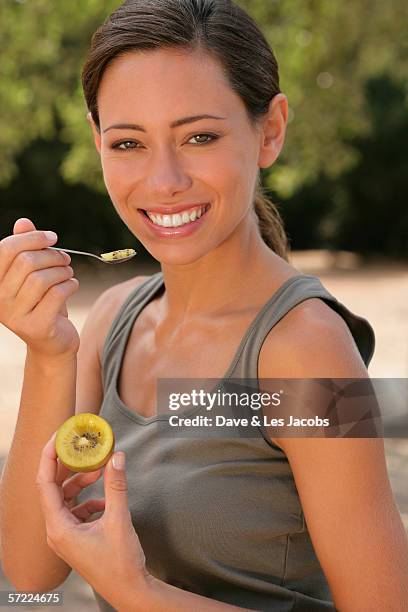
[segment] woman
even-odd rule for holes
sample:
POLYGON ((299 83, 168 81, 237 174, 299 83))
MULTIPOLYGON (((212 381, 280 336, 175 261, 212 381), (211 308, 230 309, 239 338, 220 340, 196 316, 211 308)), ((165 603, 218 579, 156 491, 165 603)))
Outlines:
POLYGON ((101 160, 106 187, 119 216, 161 265, 161 272, 150 277, 137 277, 105 291, 93 306, 79 338, 67 317, 64 301, 77 289, 72 270, 59 253, 43 250, 49 244, 28 219, 20 219, 1 247, 2 295, 18 295, 2 321, 26 341, 28 349, 20 415, 3 480, 2 540, 5 553, 2 562, 9 578, 18 588, 48 590, 62 584, 73 566, 92 586, 101 610, 334 610, 348 611, 402 609, 408 573, 408 543, 388 481, 382 439, 273 438, 269 436, 195 439, 165 434, 169 415, 157 413, 156 383, 159 378, 366 378, 375 343, 371 326, 332 297, 316 278, 300 274, 288 261, 286 239, 278 212, 259 190, 259 170, 273 165, 284 143, 288 107, 286 97, 280 92, 276 60, 263 35, 247 14, 232 2, 207 0, 127 0, 97 30, 83 73, 83 85, 95 144, 101 160), (71 414, 76 393, 76 412, 97 412, 111 423, 116 436, 117 460, 126 456, 126 472, 119 463, 86 475, 70 475, 56 460, 53 431, 71 414), (30 512, 17 521, 15 511, 30 504, 30 512), (34 308, 27 295, 35 288, 39 304, 34 308))

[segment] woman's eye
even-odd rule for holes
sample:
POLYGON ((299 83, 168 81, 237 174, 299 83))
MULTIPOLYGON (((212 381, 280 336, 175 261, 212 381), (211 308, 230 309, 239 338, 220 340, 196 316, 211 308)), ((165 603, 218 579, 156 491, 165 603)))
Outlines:
POLYGON ((112 145, 112 149, 127 150, 131 149, 136 148, 137 143, 133 141, 123 141, 112 145), (131 147, 125 146, 121 146, 124 145, 136 145, 134 146, 129 146, 131 147))
POLYGON ((213 134, 201 133, 203 134, 197 134, 193 136, 192 136, 190 140, 193 139, 201 138, 202 137, 209 138, 212 140, 203 141, 197 143, 200 144, 207 144, 217 139, 218 137, 217 135, 213 134))
MULTIPOLYGON (((188 142, 189 142, 193 139, 196 139, 196 144, 201 145, 209 144, 219 138, 217 135, 213 134, 205 133, 200 133, 202 134, 197 134, 191 137, 188 142), (197 140, 198 139, 202 139, 204 138, 208 140, 197 140)), ((114 144, 110 147, 116 150, 127 151, 127 150, 140 148, 137 142, 128 140, 126 141, 122 141, 114 144)))

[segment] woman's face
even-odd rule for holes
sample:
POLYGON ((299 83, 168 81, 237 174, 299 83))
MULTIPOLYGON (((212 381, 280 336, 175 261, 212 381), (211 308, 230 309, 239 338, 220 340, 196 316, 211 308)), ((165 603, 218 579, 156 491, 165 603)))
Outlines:
POLYGON ((119 215, 130 230, 156 259, 163 263, 184 264, 194 262, 218 246, 244 223, 255 223, 251 214, 253 195, 259 164, 261 133, 250 124, 242 102, 229 86, 218 63, 207 55, 199 52, 191 53, 170 49, 144 52, 128 53, 115 59, 105 71, 98 92, 100 135, 94 130, 96 145, 100 153, 105 183, 111 199, 119 215), (216 117, 181 122, 185 118, 205 114, 216 117), (201 217, 191 222, 192 209, 201 210, 201 217), (150 220, 143 211, 153 213, 155 221, 150 220), (184 223, 174 228, 173 221, 184 223), (161 224, 155 214, 161 212, 161 224), (126 124, 130 127, 113 127, 126 124))

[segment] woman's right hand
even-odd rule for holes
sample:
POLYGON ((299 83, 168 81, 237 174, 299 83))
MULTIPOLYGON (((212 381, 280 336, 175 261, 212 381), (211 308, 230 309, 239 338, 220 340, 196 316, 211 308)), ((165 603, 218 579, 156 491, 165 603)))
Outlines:
POLYGON ((73 269, 68 265, 71 260, 70 255, 45 248, 54 244, 58 239, 48 239, 43 231, 38 231, 29 219, 21 218, 14 225, 13 234, 0 241, 0 322, 22 339, 33 354, 44 360, 50 360, 75 355, 79 349, 80 339, 76 328, 68 318, 66 300, 79 288, 79 282, 73 278, 73 269))

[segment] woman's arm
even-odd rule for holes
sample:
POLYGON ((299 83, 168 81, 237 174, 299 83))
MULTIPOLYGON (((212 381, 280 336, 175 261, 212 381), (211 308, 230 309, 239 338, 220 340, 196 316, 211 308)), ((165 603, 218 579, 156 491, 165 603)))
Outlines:
POLYGON ((283 448, 287 455, 293 471, 305 518, 315 550, 328 581, 335 605, 342 612, 353 612, 357 610, 369 610, 373 612, 407 610, 408 594, 408 540, 390 486, 386 470, 383 439, 379 438, 307 439, 293 439, 283 441, 283 448))
MULTIPOLYGON (((388 478, 383 438, 275 438, 286 454, 292 469, 306 521, 316 553, 329 584, 335 605, 341 612, 399 610, 407 610, 408 594, 408 540, 388 478)), ((342 319, 323 304, 313 306, 309 303, 308 308, 298 310, 279 332, 264 350, 260 377, 319 378, 368 378, 367 370, 342 319), (281 357, 276 367, 276 353, 281 357)))
POLYGON ((102 293, 91 307, 81 332, 81 341, 78 353, 69 359, 42 361, 27 351, 19 412, 13 439, 1 479, 0 508, 1 562, 6 577, 14 587, 22 591, 47 591, 61 585, 71 572, 71 567, 52 551, 47 544, 45 523, 39 500, 39 493, 36 483, 36 477, 41 451, 53 432, 68 418, 73 415, 76 403, 76 412, 99 412, 102 395, 100 375, 100 366, 97 349, 106 331, 108 315, 112 312, 117 291, 114 286, 102 293))
POLYGON ((190 612, 193 610, 198 610, 202 612, 244 611, 249 612, 247 608, 238 607, 186 591, 182 589, 166 583, 149 575, 141 589, 139 576, 135 581, 133 585, 128 585, 120 590, 116 589, 112 594, 112 598, 109 598, 109 603, 120 612, 171 612, 190 612))
POLYGON ((64 420, 72 416, 75 399, 76 355, 67 360, 41 363, 27 351, 20 407, 14 436, 1 479, 0 516, 1 560, 4 573, 16 589, 24 591, 44 591, 54 588, 65 580, 72 569, 47 546, 45 524, 40 505, 38 491, 35 483, 39 459, 44 444, 64 420))

